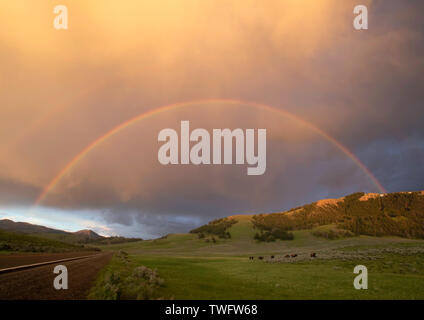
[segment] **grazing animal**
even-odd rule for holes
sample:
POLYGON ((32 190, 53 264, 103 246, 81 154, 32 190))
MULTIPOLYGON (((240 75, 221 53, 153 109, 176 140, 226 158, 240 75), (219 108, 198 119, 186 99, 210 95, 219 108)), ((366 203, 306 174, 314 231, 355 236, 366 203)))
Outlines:
POLYGON ((250 255, 249 260, 254 260, 254 258, 255 257, 251 256, 250 255))
POLYGON ((263 260, 264 257, 263 256, 259 256, 258 258, 259 260, 263 260))
POLYGON ((284 256, 286 257, 284 258, 290 258, 290 255, 288 254, 284 256))
POLYGON ((274 259, 274 255, 273 256, 272 254, 271 259, 274 259))
POLYGON ((293 258, 298 256, 296 255, 298 254, 291 254, 291 258, 292 256, 293 258))
POLYGON ((316 257, 316 253, 314 252, 313 251, 310 255, 310 257, 316 258, 314 257, 316 257))

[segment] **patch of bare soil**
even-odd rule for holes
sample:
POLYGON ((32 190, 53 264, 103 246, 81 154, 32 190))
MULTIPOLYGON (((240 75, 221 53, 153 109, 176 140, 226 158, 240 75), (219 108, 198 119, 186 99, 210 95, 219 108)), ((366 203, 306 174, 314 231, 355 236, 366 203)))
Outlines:
POLYGON ((93 285, 97 275, 101 268, 108 263, 112 255, 109 253, 102 253, 83 259, 59 263, 66 266, 68 271, 68 290, 56 290, 53 285, 54 278, 58 275, 53 273, 55 264, 48 265, 4 274, 0 274, 0 300, 53 300, 86 299, 88 292, 93 285))
POLYGON ((344 198, 339 198, 337 199, 325 199, 317 201, 316 204, 319 207, 324 207, 328 205, 335 205, 339 203, 344 201, 344 198))

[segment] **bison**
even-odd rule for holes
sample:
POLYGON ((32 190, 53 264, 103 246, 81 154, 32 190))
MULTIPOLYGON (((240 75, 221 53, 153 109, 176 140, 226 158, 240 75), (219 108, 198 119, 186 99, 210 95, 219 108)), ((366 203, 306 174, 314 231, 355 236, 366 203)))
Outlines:
POLYGON ((263 260, 265 258, 263 256, 259 256, 258 258, 259 260, 263 260))
POLYGON ((290 255, 288 254, 284 256, 286 257, 284 258, 290 258, 290 255))
POLYGON ((296 254, 291 254, 291 258, 292 256, 293 258, 299 256, 296 254))
POLYGON ((314 252, 313 251, 310 255, 310 257, 316 258, 314 257, 316 257, 316 253, 314 252))
POLYGON ((272 254, 271 259, 274 259, 274 255, 273 256, 272 254))

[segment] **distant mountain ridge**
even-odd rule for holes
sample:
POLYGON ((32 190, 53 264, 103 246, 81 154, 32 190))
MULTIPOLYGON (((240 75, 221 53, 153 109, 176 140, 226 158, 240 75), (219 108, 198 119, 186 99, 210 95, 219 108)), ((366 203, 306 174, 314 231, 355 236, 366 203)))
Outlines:
POLYGON ((104 237, 91 230, 81 230, 74 232, 69 232, 57 229, 50 228, 43 226, 29 223, 25 222, 16 222, 9 219, 0 219, 0 230, 11 232, 16 232, 34 235, 41 235, 45 237, 55 239, 62 240, 70 242, 75 242, 86 243, 103 239, 107 239, 104 237))
POLYGON ((0 229, 13 232, 30 233, 47 233, 64 234, 68 233, 68 232, 61 230, 50 228, 43 226, 29 223, 25 222, 16 222, 9 219, 1 219, 0 222, 0 229))
POLYGON ((95 232, 91 230, 85 229, 84 230, 80 230, 76 232, 72 233, 75 235, 85 239, 92 240, 97 240, 106 238, 102 236, 101 236, 95 232))

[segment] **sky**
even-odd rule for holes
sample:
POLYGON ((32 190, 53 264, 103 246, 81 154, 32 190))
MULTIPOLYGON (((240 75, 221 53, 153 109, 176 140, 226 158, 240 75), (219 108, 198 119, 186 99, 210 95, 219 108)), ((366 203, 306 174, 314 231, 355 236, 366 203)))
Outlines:
POLYGON ((238 214, 277 212, 325 198, 337 198, 353 192, 382 192, 379 183, 388 192, 424 190, 424 107, 424 43, 423 2, 419 0, 345 0, 269 0, 265 1, 239 0, 80 1, 61 1, 68 9, 68 30, 56 30, 53 26, 55 1, 22 1, 0 2, 0 217, 40 224, 72 231, 89 228, 102 234, 149 238, 190 230, 213 219, 238 214), (183 165, 163 166, 158 161, 158 133, 165 128, 179 129, 181 120, 189 120, 191 129, 267 128, 267 171, 261 176, 247 176, 245 165, 183 165), (358 3, 368 7, 368 30, 355 30, 353 9, 358 3), (150 111, 148 115, 101 140, 97 140, 127 121, 150 111), (178 103, 180 107, 154 112, 160 107, 178 103), (275 108, 260 108, 257 103, 275 108))

